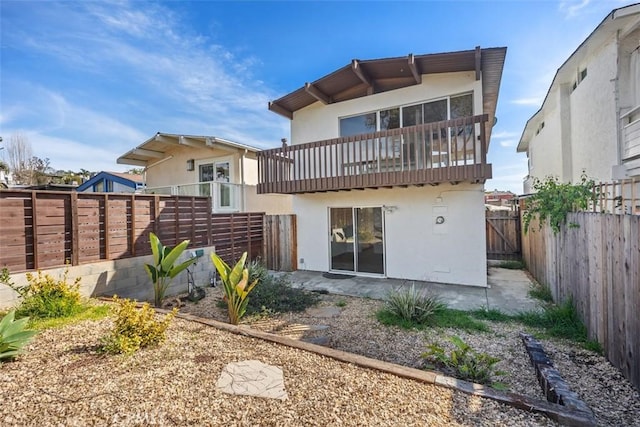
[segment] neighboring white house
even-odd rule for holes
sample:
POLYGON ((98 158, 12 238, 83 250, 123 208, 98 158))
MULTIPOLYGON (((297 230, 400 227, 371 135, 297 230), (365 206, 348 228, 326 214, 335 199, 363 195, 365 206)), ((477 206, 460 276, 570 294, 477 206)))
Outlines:
POLYGON ((265 212, 269 214, 291 213, 291 197, 286 195, 258 195, 256 189, 258 171, 256 157, 257 148, 212 136, 177 135, 159 132, 148 140, 118 158, 117 163, 144 167, 145 192, 149 193, 179 195, 212 196, 213 212, 265 212))
POLYGON ((491 167, 486 158, 506 52, 506 48, 478 49, 474 50, 371 60, 357 60, 269 104, 271 110, 291 119, 291 145, 258 153, 259 171, 258 193, 294 194, 293 209, 297 216, 297 251, 299 268, 304 269, 478 286, 487 286, 484 182, 491 177, 491 167))
POLYGON ((613 10, 572 54, 558 70, 540 110, 529 119, 518 144, 517 152, 527 152, 529 173, 524 182, 524 193, 531 193, 533 180, 554 176, 565 182, 578 182, 583 172, 589 177, 604 182, 640 176, 640 3, 613 10))

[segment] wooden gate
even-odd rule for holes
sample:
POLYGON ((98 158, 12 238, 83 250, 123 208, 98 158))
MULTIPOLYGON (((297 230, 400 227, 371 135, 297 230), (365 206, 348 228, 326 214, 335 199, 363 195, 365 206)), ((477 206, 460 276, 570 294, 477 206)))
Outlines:
POLYGON ((518 211, 486 211, 486 236, 487 258, 493 260, 520 260, 522 255, 521 246, 521 232, 520 217, 518 211))

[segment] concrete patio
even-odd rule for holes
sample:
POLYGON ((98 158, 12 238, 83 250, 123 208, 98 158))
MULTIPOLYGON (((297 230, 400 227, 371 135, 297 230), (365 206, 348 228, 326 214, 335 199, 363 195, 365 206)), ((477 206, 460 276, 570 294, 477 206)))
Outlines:
POLYGON ((527 295, 532 283, 524 270, 513 270, 496 267, 488 267, 488 288, 396 279, 352 276, 344 276, 340 278, 327 278, 320 272, 299 270, 288 274, 293 286, 316 291, 326 291, 330 293, 342 295, 378 299, 384 299, 390 291, 404 287, 408 288, 415 284, 417 290, 435 294, 451 308, 466 310, 482 308, 496 309, 509 314, 535 309, 539 304, 527 295))

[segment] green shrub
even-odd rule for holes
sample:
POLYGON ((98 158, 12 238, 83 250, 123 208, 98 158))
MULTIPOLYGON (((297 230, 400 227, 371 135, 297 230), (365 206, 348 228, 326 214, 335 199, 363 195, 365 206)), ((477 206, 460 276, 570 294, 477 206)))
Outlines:
POLYGON ((185 240, 173 248, 163 245, 159 239, 154 233, 150 233, 149 238, 153 256, 154 264, 145 264, 144 267, 148 274, 153 284, 154 290, 154 303, 156 307, 161 307, 166 291, 174 277, 197 261, 197 258, 190 258, 175 266, 176 261, 188 246, 190 240, 185 240))
POLYGON ((510 269, 521 270, 525 268, 525 266, 524 262, 520 261, 512 260, 508 260, 510 261, 503 261, 497 266, 500 268, 510 269))
POLYGON ((410 289, 400 290, 394 290, 389 293, 383 309, 393 315, 406 321, 423 324, 429 321, 432 317, 445 309, 446 305, 440 301, 438 297, 434 295, 430 295, 416 291, 414 284, 410 289))
POLYGON ((142 348, 157 345, 163 342, 166 334, 166 330, 177 313, 177 308, 174 308, 170 313, 166 314, 162 320, 157 320, 155 311, 148 303, 144 303, 139 310, 136 306, 136 302, 126 299, 120 299, 114 296, 113 300, 116 304, 113 308, 113 312, 115 316, 114 325, 110 333, 101 339, 102 343, 101 350, 104 352, 114 354, 131 354, 142 348))
POLYGON ((12 359, 21 353, 24 346, 28 344, 37 332, 38 331, 29 330, 25 329, 29 318, 23 318, 15 321, 15 310, 12 310, 0 320, 0 362, 12 359))
POLYGON ((431 344, 427 346, 428 351, 421 356, 434 365, 427 365, 431 368, 436 367, 442 369, 448 374, 452 374, 458 378, 482 384, 486 384, 490 385, 494 384, 493 377, 505 375, 504 373, 495 369, 495 365, 501 360, 485 353, 480 353, 472 349, 470 346, 457 336, 449 338, 455 347, 448 355, 445 349, 436 344, 431 344))
POLYGON ((580 316, 571 297, 561 304, 546 304, 541 312, 537 311, 532 311, 521 313, 515 318, 525 325, 532 327, 543 329, 549 336, 568 339, 582 344, 584 348, 601 353, 602 349, 599 343, 588 339, 587 329, 580 318, 580 316))
POLYGON ((224 287, 224 297, 227 304, 229 320, 231 324, 237 325, 246 312, 246 308, 248 303, 248 296, 259 281, 249 282, 249 272, 245 265, 248 252, 244 252, 242 256, 232 268, 227 264, 215 253, 210 254, 212 261, 218 272, 224 287))
POLYGON ((11 283, 10 286, 21 296, 21 301, 16 311, 16 317, 31 317, 32 319, 53 318, 57 318, 71 316, 81 311, 83 307, 79 290, 80 282, 80 278, 76 278, 73 284, 67 284, 67 278, 68 270, 66 270, 61 279, 56 279, 48 274, 39 271, 35 274, 31 273, 26 274, 28 284, 23 287, 17 287, 11 283))
POLYGON ((535 283, 530 289, 528 293, 530 297, 537 299, 544 302, 551 303, 553 302, 553 296, 550 287, 543 285, 539 283, 535 283))
POLYGON ((268 270, 259 258, 257 258, 247 262, 246 267, 249 273, 249 283, 253 283, 255 280, 259 284, 269 279, 270 275, 268 270))
POLYGON ((275 277, 268 274, 254 289, 247 306, 247 314, 301 312, 314 305, 319 301, 319 297, 316 293, 311 293, 302 289, 292 287, 287 277, 283 276, 275 277))

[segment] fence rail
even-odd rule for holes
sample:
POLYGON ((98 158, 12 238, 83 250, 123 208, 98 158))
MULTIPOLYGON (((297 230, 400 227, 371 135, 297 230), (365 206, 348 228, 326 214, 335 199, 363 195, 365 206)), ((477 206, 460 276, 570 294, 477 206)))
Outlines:
POLYGON ((547 224, 539 230, 537 221, 532 221, 529 232, 523 235, 523 258, 531 274, 540 282, 550 287, 555 301, 562 301, 572 297, 588 330, 589 337, 601 343, 610 362, 619 369, 640 390, 640 317, 637 312, 640 305, 640 216, 580 212, 568 214, 568 222, 578 226, 565 227, 555 236, 547 224))
POLYGON ((263 244, 263 213, 211 214, 211 198, 205 197, 126 194, 1 190, 0 195, 0 267, 6 267, 12 272, 58 267, 67 264, 76 265, 99 261, 132 257, 150 254, 149 233, 154 231, 165 245, 173 246, 185 239, 191 240, 190 247, 215 246, 225 260, 230 261, 246 250, 253 257, 261 255, 263 244))

